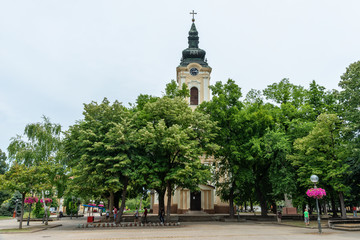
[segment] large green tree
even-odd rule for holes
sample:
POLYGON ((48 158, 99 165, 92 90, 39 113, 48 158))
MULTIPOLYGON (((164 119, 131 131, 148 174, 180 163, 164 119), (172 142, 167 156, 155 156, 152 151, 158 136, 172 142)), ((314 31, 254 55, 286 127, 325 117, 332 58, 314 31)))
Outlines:
POLYGON ((133 112, 124 107, 120 102, 116 101, 112 104, 105 98, 100 104, 93 102, 89 104, 84 104, 84 119, 69 128, 69 130, 66 134, 65 144, 65 148, 68 155, 68 164, 71 169, 72 181, 72 188, 73 192, 81 195, 85 198, 93 195, 96 199, 100 196, 104 196, 109 198, 109 210, 119 203, 113 202, 117 195, 122 196, 122 202, 118 219, 119 220, 125 206, 125 201, 129 183, 141 182, 140 178, 135 177, 140 176, 134 167, 134 162, 136 161, 138 153, 135 144, 134 136, 135 129, 133 123, 133 112))
POLYGON ((297 168, 298 180, 302 186, 309 187, 310 183, 309 178, 313 173, 319 176, 320 180, 319 186, 325 186, 325 188, 328 192, 335 191, 338 195, 341 207, 342 217, 346 218, 344 199, 344 193, 348 192, 349 188, 345 183, 345 179, 348 173, 349 165, 345 162, 347 153, 341 134, 342 123, 338 117, 334 114, 321 114, 317 119, 316 124, 312 131, 305 137, 297 139, 294 144, 295 152, 292 156, 288 157, 293 161, 293 165, 297 168))
POLYGON ((209 114, 212 121, 216 122, 218 127, 216 130, 217 137, 214 139, 214 143, 220 147, 217 151, 213 153, 215 158, 217 161, 215 164, 216 169, 215 174, 215 179, 217 190, 223 200, 229 201, 230 210, 230 216, 234 218, 234 194, 237 189, 242 188, 239 185, 247 181, 248 177, 248 171, 242 171, 246 168, 240 161, 241 152, 239 149, 243 141, 242 131, 238 121, 239 114, 244 104, 240 101, 241 93, 241 89, 233 80, 229 79, 224 85, 222 82, 216 82, 214 86, 210 86, 213 96, 212 100, 202 103, 199 107, 199 111, 209 114))
MULTIPOLYGON (((8 148, 9 155, 8 157, 11 162, 22 165, 27 168, 37 167, 40 175, 42 170, 47 175, 47 179, 51 182, 51 187, 43 180, 43 184, 49 188, 56 185, 58 179, 61 179, 65 172, 64 171, 62 148, 61 136, 61 126, 58 124, 51 123, 49 119, 44 116, 42 122, 27 124, 23 135, 17 135, 16 137, 12 138, 8 148)), ((39 185, 35 182, 29 181, 29 186, 34 183, 33 191, 40 191, 39 185)), ((44 193, 42 190, 42 196, 44 199, 44 193)))
POLYGON ((342 90, 340 92, 339 97, 341 104, 342 108, 340 112, 341 117, 345 120, 346 128, 343 133, 348 141, 348 146, 351 153, 348 157, 348 163, 350 166, 350 174, 347 182, 351 186, 352 190, 352 194, 351 194, 353 203, 352 204, 356 205, 360 203, 360 187, 357 180, 360 176, 360 107, 360 60, 351 64, 346 68, 346 72, 341 76, 341 81, 338 83, 342 90))
POLYGON ((210 120, 208 115, 198 112, 193 112, 183 98, 174 96, 171 97, 165 96, 158 99, 154 102, 149 102, 137 113, 137 117, 140 127, 137 133, 137 144, 144 149, 141 164, 138 168, 145 170, 148 187, 155 190, 159 196, 159 211, 165 207, 164 198, 166 190, 168 191, 167 217, 169 217, 170 211, 171 195, 175 187, 184 187, 194 189, 201 183, 205 183, 209 176, 209 169, 202 165, 199 157, 216 148, 210 141, 216 136, 213 133, 214 123, 210 120))

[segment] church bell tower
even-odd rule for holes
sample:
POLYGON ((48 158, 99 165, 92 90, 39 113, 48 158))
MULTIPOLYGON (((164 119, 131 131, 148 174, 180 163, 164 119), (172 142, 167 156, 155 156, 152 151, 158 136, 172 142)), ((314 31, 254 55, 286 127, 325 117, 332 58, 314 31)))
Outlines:
POLYGON ((176 68, 177 72, 177 81, 179 88, 185 83, 190 91, 190 98, 188 99, 190 107, 195 108, 204 101, 210 101, 210 75, 212 70, 210 66, 209 66, 205 57, 206 52, 198 47, 199 41, 198 32, 195 25, 194 15, 197 14, 193 11, 189 14, 193 14, 192 23, 189 33, 188 40, 189 47, 183 50, 180 65, 176 68))

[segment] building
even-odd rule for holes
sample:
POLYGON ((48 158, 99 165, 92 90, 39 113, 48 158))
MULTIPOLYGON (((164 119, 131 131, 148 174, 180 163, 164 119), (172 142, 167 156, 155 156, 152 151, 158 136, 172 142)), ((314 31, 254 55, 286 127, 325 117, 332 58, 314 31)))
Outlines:
MULTIPOLYGON (((177 81, 179 88, 185 83, 190 91, 189 105, 193 110, 204 101, 210 101, 210 77, 212 69, 208 64, 205 57, 206 53, 204 50, 199 48, 199 41, 198 32, 195 25, 195 21, 193 17, 191 27, 189 32, 188 41, 189 47, 182 51, 182 56, 180 64, 176 69, 177 81)), ((200 191, 195 192, 179 187, 175 191, 171 201, 171 213, 177 213, 181 214, 191 211, 202 211, 208 213, 229 213, 229 204, 222 202, 218 196, 216 196, 216 190, 214 186, 210 185, 199 185, 200 191)), ((151 208, 154 213, 158 211, 158 200, 156 192, 151 194, 151 208)), ((200 157, 203 164, 210 164, 214 160, 210 158, 200 157)), ((167 196, 165 193, 165 206, 167 202, 167 196)))

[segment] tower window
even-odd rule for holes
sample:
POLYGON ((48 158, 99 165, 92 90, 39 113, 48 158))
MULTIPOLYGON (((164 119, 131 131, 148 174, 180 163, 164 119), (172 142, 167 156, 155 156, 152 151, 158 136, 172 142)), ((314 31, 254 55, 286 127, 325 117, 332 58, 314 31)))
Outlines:
POLYGON ((196 87, 192 87, 190 90, 190 105, 198 105, 198 89, 196 87))

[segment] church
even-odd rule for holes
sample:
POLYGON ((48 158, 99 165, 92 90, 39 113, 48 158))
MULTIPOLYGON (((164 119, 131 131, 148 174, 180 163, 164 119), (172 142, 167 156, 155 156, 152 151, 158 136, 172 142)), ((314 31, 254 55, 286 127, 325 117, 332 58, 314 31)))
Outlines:
MULTIPOLYGON (((179 88, 185 83, 190 91, 190 96, 187 100, 191 108, 194 109, 204 101, 210 101, 210 77, 212 69, 208 64, 205 57, 206 53, 204 50, 199 48, 199 39, 198 32, 195 25, 194 11, 189 14, 193 14, 192 23, 189 33, 188 40, 188 47, 182 53, 180 64, 176 69, 176 77, 179 88)), ((229 213, 229 204, 221 201, 220 197, 216 195, 216 190, 215 186, 209 185, 199 185, 200 191, 193 192, 188 189, 177 187, 171 200, 171 213, 175 213, 180 214, 197 211, 211 214, 218 213, 229 213)), ((158 212, 159 205, 158 202, 158 197, 156 193, 151 194, 150 208, 154 213, 158 212)), ((202 164, 210 164, 215 160, 210 158, 200 157, 202 164)), ((165 206, 167 202, 167 198, 165 193, 165 206)))

